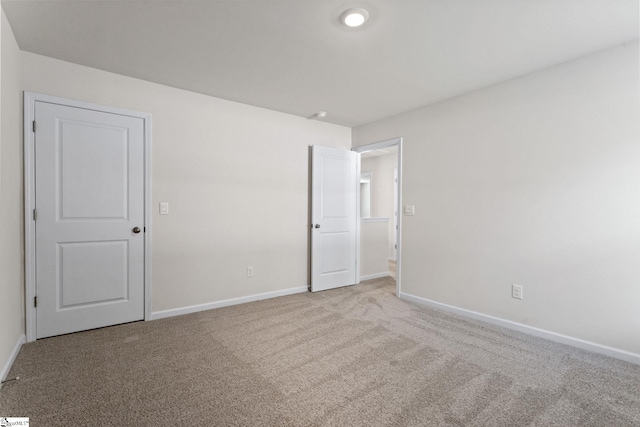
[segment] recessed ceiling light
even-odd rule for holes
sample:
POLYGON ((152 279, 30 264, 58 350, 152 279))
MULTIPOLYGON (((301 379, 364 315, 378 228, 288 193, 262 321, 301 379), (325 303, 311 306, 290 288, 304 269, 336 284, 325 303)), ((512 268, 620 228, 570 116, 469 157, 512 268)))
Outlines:
POLYGON ((323 111, 319 111, 315 113, 310 117, 313 119, 321 119, 326 117, 327 116, 327 112, 323 111))
POLYGON ((364 9, 358 8, 353 9, 349 9, 342 13, 340 17, 341 21, 346 25, 350 27, 358 27, 362 25, 367 21, 369 17, 369 13, 364 9))

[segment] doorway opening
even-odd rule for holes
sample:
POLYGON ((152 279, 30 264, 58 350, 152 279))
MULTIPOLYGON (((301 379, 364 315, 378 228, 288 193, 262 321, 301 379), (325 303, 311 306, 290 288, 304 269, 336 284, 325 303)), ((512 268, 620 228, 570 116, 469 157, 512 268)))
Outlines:
POLYGON ((402 204, 401 190, 402 164, 402 137, 388 140, 352 148, 352 151, 360 153, 360 175, 359 179, 360 205, 360 230, 357 249, 360 255, 359 281, 389 276, 396 281, 396 295, 400 295, 401 287, 401 223, 400 208, 402 204))

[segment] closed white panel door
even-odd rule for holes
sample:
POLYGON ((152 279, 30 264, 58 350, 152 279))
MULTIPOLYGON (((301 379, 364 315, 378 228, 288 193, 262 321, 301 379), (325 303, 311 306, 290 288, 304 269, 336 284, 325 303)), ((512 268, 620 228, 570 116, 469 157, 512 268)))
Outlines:
POLYGON ((311 288, 312 292, 356 284, 357 230, 357 187, 359 183, 357 177, 358 154, 354 152, 319 146, 312 146, 312 223, 311 227, 312 253, 312 261, 311 288))
POLYGON ((37 101, 35 107, 36 132, 35 136, 36 242, 36 336, 40 338, 144 319, 144 124, 142 119, 121 115, 37 101))

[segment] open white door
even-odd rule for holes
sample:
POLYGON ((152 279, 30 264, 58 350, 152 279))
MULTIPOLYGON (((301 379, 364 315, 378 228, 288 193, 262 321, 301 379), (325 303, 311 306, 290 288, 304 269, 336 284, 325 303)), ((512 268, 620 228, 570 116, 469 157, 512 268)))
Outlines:
POLYGON ((312 189, 311 242, 311 291, 313 292, 351 285, 357 283, 357 242, 358 200, 357 196, 359 153, 314 145, 312 149, 312 189))

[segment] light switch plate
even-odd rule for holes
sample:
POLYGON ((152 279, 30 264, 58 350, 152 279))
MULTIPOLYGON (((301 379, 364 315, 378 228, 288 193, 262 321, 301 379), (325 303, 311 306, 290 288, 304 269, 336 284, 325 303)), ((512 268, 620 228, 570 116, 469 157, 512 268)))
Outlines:
POLYGON ((404 210, 405 215, 407 216, 411 216, 415 215, 415 206, 413 205, 405 205, 404 210))
POLYGON ((165 215, 169 214, 169 203, 167 202, 161 202, 159 206, 160 213, 161 215, 165 215))

